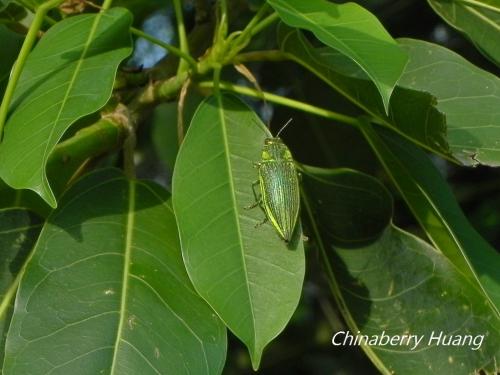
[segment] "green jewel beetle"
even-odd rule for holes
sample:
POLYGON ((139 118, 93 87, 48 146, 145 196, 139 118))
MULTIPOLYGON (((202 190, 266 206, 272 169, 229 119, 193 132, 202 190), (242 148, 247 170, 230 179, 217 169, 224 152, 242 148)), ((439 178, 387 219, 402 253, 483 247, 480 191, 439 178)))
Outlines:
POLYGON ((260 162, 255 163, 256 168, 258 168, 258 180, 253 185, 260 185, 260 196, 252 207, 254 207, 260 204, 266 215, 266 217, 263 223, 269 220, 279 235, 285 242, 289 242, 291 239, 298 220, 300 201, 299 183, 298 174, 291 152, 283 142, 279 135, 291 121, 291 118, 280 130, 275 137, 270 137, 265 139, 260 162))

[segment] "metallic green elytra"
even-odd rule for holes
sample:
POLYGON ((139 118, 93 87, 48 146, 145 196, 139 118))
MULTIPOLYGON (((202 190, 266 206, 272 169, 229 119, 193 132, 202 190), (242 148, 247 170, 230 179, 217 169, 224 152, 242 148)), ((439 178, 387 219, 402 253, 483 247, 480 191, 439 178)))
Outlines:
POLYGON ((265 138, 264 145, 261 156, 262 160, 257 164, 261 197, 260 202, 265 212, 267 218, 284 241, 289 242, 293 234, 298 219, 300 202, 300 197, 298 176, 294 161, 291 152, 279 137, 265 138))

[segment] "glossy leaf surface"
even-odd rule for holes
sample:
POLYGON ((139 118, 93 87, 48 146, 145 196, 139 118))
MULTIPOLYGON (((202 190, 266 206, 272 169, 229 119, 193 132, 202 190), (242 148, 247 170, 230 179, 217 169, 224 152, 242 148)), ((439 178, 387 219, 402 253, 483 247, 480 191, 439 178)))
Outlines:
POLYGON ((500 125, 500 78, 475 66, 459 55, 443 47, 427 42, 410 39, 400 39, 399 41, 411 57, 407 67, 399 83, 402 87, 431 93, 437 99, 436 108, 446 116, 447 132, 446 137, 451 153, 465 165, 474 165, 481 164, 493 166, 500 166, 500 143, 499 139, 500 125))
POLYGON ((258 367, 264 347, 283 330, 297 306, 301 293, 305 269, 303 247, 299 231, 290 245, 284 242, 269 222, 256 226, 265 216, 261 208, 245 209, 257 199, 252 192, 252 184, 257 178, 257 171, 253 163, 259 160, 265 137, 270 136, 268 131, 253 111, 238 99, 232 96, 209 97, 200 106, 194 116, 177 158, 173 182, 173 203, 179 225, 183 256, 188 273, 198 293, 210 304, 236 336, 244 342, 249 350, 254 368, 258 367))
POLYGON ((298 62, 342 94, 384 126, 389 127, 411 141, 445 157, 456 159, 466 165, 475 165, 479 163, 492 166, 500 165, 500 144, 497 140, 500 127, 500 78, 475 66, 450 50, 431 43, 410 39, 398 39, 399 44, 408 52, 409 61, 391 99, 391 111, 388 117, 383 112, 383 108, 374 86, 362 71, 343 56, 329 48, 313 48, 303 35, 295 30, 280 28, 280 42, 282 49, 298 62))
POLYGON ((330 48, 315 48, 300 31, 280 26, 279 31, 279 41, 281 48, 290 58, 303 66, 368 114, 378 120, 379 123, 392 129, 412 141, 437 153, 449 156, 449 148, 446 137, 446 120, 436 107, 436 100, 430 93, 397 86, 392 94, 390 111, 387 116, 375 86, 361 69, 340 53, 330 48))
POLYGON ((155 374, 175 372, 181 374, 220 374, 225 360, 226 337, 225 328, 210 308, 194 291, 183 266, 178 240, 176 223, 169 201, 168 193, 153 183, 126 180, 119 171, 105 170, 93 173, 82 179, 65 194, 58 209, 53 212, 43 229, 20 285, 13 317, 7 340, 3 374, 51 373, 56 374, 96 374, 100 373, 123 374, 155 374))
POLYGON ((364 71, 374 83, 378 90, 383 102, 385 111, 388 112, 391 95, 396 84, 405 67, 408 58, 405 53, 392 38, 375 16, 365 9, 354 3, 337 4, 323 0, 268 0, 269 4, 277 11, 283 21, 289 25, 310 31, 326 45, 333 48, 348 57, 364 71))
POLYGON ((30 54, 16 88, 0 149, 0 177, 11 186, 18 189, 30 189, 36 192, 54 208, 56 201, 47 178, 45 168, 50 154, 67 129, 78 119, 101 108, 110 97, 118 64, 131 52, 129 30, 132 15, 125 9, 115 8, 105 12, 75 16, 59 22, 46 33, 30 54))

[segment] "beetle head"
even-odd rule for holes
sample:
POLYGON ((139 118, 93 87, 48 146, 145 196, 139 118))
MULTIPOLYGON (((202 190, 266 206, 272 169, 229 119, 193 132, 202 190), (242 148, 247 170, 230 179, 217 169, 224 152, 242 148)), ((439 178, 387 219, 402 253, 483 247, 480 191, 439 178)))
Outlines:
POLYGON ((292 156, 288 148, 279 137, 275 137, 271 138, 265 138, 264 145, 262 153, 262 161, 282 161, 284 160, 289 161, 293 160, 292 156))
POLYGON ((283 144, 281 138, 275 137, 269 137, 271 138, 266 138, 264 142, 265 145, 279 144, 283 144))

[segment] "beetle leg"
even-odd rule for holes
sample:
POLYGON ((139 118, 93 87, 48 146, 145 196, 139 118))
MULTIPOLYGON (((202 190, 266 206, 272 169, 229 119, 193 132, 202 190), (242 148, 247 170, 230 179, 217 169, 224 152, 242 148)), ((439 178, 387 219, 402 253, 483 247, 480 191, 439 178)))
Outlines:
POLYGON ((256 185, 259 185, 261 181, 257 180, 252 183, 252 189, 254 196, 255 199, 258 204, 260 204, 262 202, 262 198, 261 194, 256 192, 255 189, 256 185))
POLYGON ((244 207, 247 211, 248 210, 252 209, 260 205, 261 204, 261 200, 259 200, 252 204, 244 207))
POLYGON ((255 223, 255 228, 257 228, 266 223, 268 220, 267 215, 264 219, 256 224, 255 223))
POLYGON ((258 195, 255 190, 255 186, 261 181, 257 180, 252 183, 252 189, 255 199, 255 203, 252 204, 244 207, 244 208, 248 210, 256 207, 262 204, 262 198, 259 193, 258 195))

